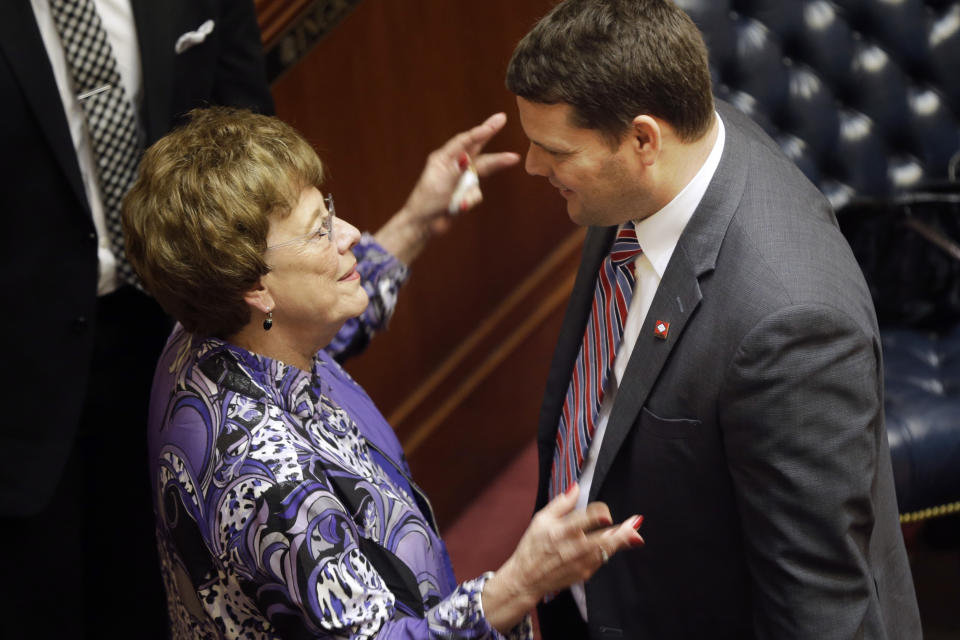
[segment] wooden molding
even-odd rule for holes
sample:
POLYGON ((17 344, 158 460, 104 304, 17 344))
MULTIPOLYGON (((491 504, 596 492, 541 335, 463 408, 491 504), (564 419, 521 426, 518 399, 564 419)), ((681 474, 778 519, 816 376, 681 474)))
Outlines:
POLYGON ((560 244, 469 336, 388 418, 398 431, 415 478, 428 491, 441 527, 451 523, 468 503, 469 498, 479 494, 494 476, 534 439, 540 404, 555 340, 575 278, 585 233, 581 228, 560 244))
POLYGON ((461 402, 527 338, 540 326, 548 315, 562 308, 570 294, 585 235, 583 228, 573 233, 490 314, 474 331, 387 419, 396 430, 410 434, 403 440, 407 456, 413 456, 422 442, 434 432, 461 402), (438 397, 443 399, 439 405, 435 402, 438 397))
POLYGON ((262 39, 265 46, 269 46, 274 43, 282 31, 288 27, 304 10, 309 5, 315 0, 255 0, 255 6, 261 31, 262 39))

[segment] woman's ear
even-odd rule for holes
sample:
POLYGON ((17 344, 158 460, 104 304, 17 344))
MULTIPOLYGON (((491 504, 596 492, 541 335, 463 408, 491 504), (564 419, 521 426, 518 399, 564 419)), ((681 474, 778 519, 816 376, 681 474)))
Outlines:
POLYGON ((660 122, 654 117, 647 115, 639 115, 634 118, 631 124, 631 132, 633 149, 638 155, 640 160, 644 165, 649 166, 655 163, 661 151, 663 142, 663 133, 660 122))
POLYGON ((256 285, 244 294, 244 299, 247 304, 263 313, 267 313, 274 309, 275 305, 274 301, 267 287, 265 287, 261 279, 257 281, 256 285))

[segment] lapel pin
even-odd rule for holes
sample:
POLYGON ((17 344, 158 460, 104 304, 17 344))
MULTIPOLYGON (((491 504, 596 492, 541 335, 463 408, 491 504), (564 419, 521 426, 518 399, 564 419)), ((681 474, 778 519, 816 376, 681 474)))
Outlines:
POLYGON ((666 340, 668 336, 669 329, 670 323, 663 321, 657 321, 654 328, 654 336, 662 340, 666 340))

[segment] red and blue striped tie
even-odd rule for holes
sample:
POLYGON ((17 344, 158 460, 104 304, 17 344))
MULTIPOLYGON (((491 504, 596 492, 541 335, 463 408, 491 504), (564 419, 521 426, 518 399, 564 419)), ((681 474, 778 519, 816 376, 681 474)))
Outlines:
POLYGON ((637 240, 633 222, 627 222, 618 233, 610 253, 604 260, 598 274, 591 313, 588 319, 582 344, 565 398, 557 434, 549 491, 550 498, 565 491, 578 480, 584 459, 595 431, 598 413, 604 397, 604 392, 622 337, 623 327, 632 297, 634 281, 633 258, 642 252, 637 240))

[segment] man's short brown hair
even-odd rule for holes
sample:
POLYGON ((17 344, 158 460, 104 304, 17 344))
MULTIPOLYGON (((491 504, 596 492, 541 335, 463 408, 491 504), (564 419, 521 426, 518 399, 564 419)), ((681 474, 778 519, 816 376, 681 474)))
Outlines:
POLYGON ((202 336, 228 337, 250 322, 250 310, 243 297, 269 269, 264 259, 270 216, 287 216, 296 205, 304 188, 321 185, 324 167, 312 147, 291 127, 277 119, 240 110, 218 107, 192 111, 188 123, 156 142, 144 154, 138 179, 125 199, 122 218, 126 242, 126 254, 147 289, 167 311, 189 331, 202 336))
POLYGON ((612 141, 619 141, 637 115, 648 114, 668 122, 684 142, 699 139, 709 130, 714 110, 706 48, 699 31, 688 15, 668 0, 565 0, 552 9, 519 43, 508 66, 506 84, 511 92, 530 101, 545 104, 567 103, 572 107, 575 126, 598 130, 612 141))

